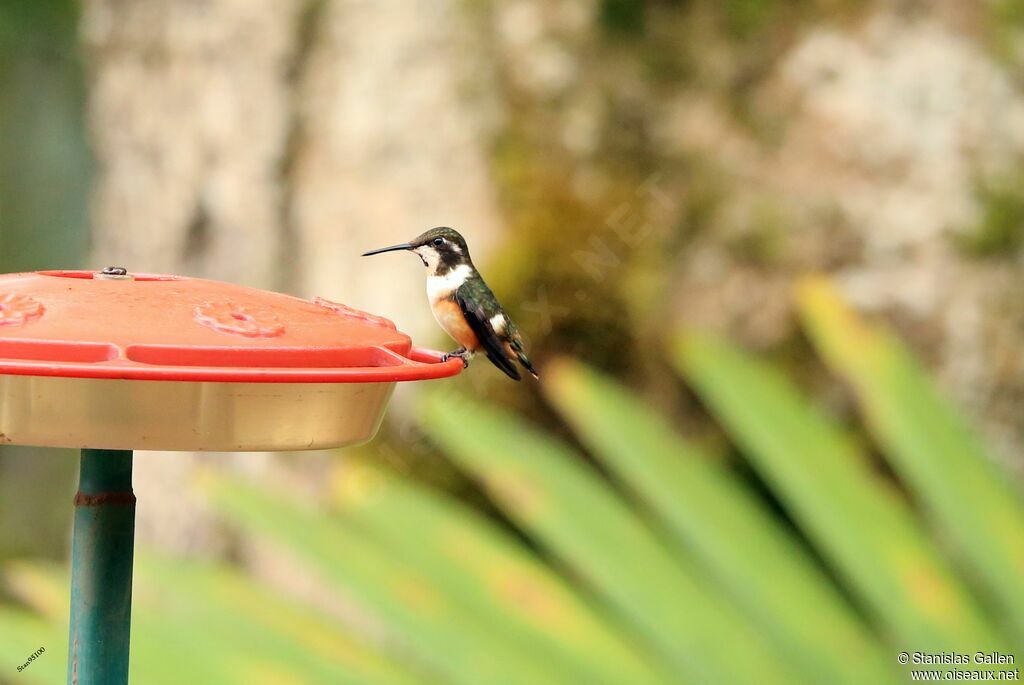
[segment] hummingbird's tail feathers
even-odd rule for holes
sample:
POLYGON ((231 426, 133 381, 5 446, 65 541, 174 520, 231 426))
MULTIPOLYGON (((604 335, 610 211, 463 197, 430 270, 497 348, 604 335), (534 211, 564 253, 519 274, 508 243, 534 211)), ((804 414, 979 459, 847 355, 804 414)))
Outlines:
POLYGON ((518 330, 511 324, 509 332, 510 339, 509 346, 510 357, 513 354, 518 361, 535 379, 539 380, 539 376, 531 362, 527 356, 525 351, 522 338, 518 330))
POLYGON ((494 365, 511 378, 517 381, 521 380, 521 376, 511 360, 502 353, 494 353, 489 349, 484 349, 488 358, 494 365))
POLYGON ((520 363, 535 379, 539 380, 539 376, 531 362, 523 351, 517 349, 517 358, 520 363))

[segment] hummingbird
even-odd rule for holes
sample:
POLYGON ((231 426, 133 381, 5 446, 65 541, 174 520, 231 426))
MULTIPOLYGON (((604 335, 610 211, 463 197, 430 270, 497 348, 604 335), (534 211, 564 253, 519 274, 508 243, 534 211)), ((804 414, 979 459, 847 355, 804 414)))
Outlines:
POLYGON ((476 353, 482 350, 493 364, 517 382, 521 377, 516 365, 517 360, 534 378, 539 378, 525 351, 520 333, 472 262, 466 241, 460 233, 450 227, 436 227, 425 232, 408 242, 365 252, 362 256, 369 256, 392 251, 411 251, 419 256, 427 272, 427 295, 433 314, 440 325, 461 347, 444 355, 442 359, 460 358, 465 368, 476 353))

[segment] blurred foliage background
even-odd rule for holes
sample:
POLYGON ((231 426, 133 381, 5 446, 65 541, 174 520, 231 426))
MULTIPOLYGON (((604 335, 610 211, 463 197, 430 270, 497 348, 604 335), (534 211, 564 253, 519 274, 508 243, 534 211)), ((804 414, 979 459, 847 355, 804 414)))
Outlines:
MULTIPOLYGON (((1000 651, 1024 657, 1024 521, 1020 487, 1024 458, 1024 298, 1024 15, 1017 1, 609 0, 365 3, 338 0, 139 0, 6 0, 0 7, 0 262, 5 271, 122 264, 139 271, 172 271, 339 300, 392 318, 420 343, 446 347, 427 310, 419 265, 398 255, 360 262, 358 253, 444 223, 463 230, 485 275, 526 334, 543 382, 514 384, 479 361, 457 380, 400 389, 382 433, 369 445, 330 453, 275 455, 144 454, 135 459, 139 517, 133 673, 137 682, 416 683, 900 682, 899 651, 1000 651)), ((64 669, 67 547, 76 454, 3 446, 0 460, 0 682, 59 682, 64 669), (14 668, 41 645, 48 651, 23 674, 14 668)))

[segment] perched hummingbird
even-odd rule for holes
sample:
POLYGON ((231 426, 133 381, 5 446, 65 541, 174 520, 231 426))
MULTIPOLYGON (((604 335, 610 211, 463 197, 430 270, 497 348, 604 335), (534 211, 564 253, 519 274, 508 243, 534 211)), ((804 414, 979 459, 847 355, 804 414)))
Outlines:
POLYGON ((482 349, 493 364, 514 380, 520 380, 520 374, 515 365, 516 360, 537 379, 537 374, 525 352, 519 331, 473 265, 465 239, 452 228, 438 227, 429 230, 409 242, 365 252, 363 256, 402 250, 416 252, 427 269, 427 294, 434 315, 441 327, 462 347, 445 355, 444 360, 454 357, 460 358, 466 367, 473 355, 482 349))

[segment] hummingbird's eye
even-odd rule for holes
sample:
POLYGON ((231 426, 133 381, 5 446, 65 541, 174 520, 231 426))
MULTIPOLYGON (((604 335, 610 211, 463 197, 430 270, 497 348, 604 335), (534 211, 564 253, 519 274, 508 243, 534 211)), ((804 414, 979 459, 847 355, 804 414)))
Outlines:
POLYGON ((432 240, 432 245, 439 247, 443 245, 444 243, 444 239, 440 237, 436 238, 432 240))

